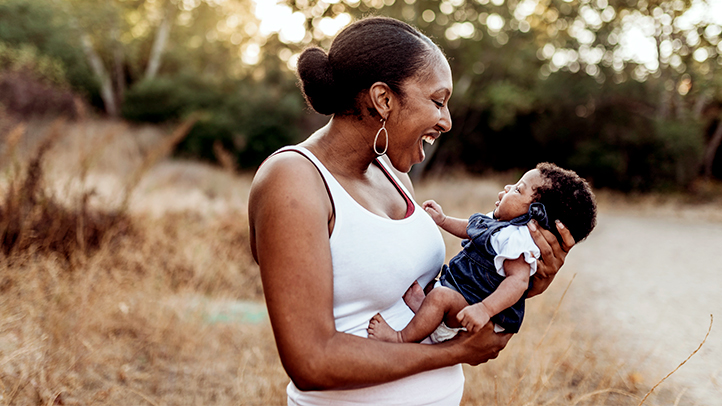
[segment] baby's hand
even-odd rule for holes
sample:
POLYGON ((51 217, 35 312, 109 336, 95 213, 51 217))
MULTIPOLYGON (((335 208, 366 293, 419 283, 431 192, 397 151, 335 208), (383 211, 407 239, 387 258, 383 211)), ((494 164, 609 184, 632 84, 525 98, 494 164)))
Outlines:
POLYGON ((446 215, 444 214, 441 206, 433 200, 428 200, 423 202, 422 206, 426 212, 430 215, 437 225, 441 225, 446 219, 446 215))
POLYGON ((485 306, 481 302, 473 305, 467 306, 460 311, 457 315, 457 319, 468 332, 474 333, 480 331, 489 321, 491 316, 485 306))

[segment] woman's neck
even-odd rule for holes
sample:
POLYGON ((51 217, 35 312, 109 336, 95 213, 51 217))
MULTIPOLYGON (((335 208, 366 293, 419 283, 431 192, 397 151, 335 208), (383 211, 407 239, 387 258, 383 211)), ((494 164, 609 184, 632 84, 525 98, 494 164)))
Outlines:
POLYGON ((365 119, 360 122, 357 118, 350 116, 344 117, 334 117, 325 125, 300 144, 308 149, 323 162, 326 167, 335 175, 344 177, 361 179, 365 177, 369 167, 377 157, 372 147, 374 130, 370 128, 370 119, 365 119))

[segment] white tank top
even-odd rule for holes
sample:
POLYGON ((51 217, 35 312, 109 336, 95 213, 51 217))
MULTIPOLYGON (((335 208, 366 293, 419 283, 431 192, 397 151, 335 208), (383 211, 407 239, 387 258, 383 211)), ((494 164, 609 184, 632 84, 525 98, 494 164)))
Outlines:
MULTIPOLYGON (((379 312, 394 329, 401 330, 414 315, 403 301, 401 296, 416 279, 423 287, 438 274, 445 257, 445 247, 439 230, 428 214, 415 203, 413 213, 404 219, 396 220, 381 217, 369 211, 355 201, 311 152, 302 147, 287 147, 279 151, 293 150, 302 154, 315 164, 325 181, 335 209, 335 222, 330 241, 333 270, 335 326, 338 331, 365 337, 369 319, 379 312)), ((458 405, 462 397, 464 380, 461 364, 450 367, 429 371, 388 383, 361 389, 334 391, 300 391, 291 383, 287 387, 288 405, 458 405)), ((408 192, 383 160, 378 160, 407 196, 408 192)))

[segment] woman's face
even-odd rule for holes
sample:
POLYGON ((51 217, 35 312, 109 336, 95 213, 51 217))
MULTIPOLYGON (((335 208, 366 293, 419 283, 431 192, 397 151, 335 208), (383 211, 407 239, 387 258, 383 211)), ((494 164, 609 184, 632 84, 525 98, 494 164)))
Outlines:
POLYGON ((453 87, 451 71, 449 64, 439 51, 430 56, 433 60, 426 69, 404 83, 402 89, 405 94, 405 99, 397 114, 390 114, 387 126, 389 133, 389 147, 387 155, 397 170, 408 173, 413 164, 420 163, 425 157, 422 143, 427 142, 432 144, 442 133, 451 130, 452 123, 448 107, 448 101, 451 95, 453 87))

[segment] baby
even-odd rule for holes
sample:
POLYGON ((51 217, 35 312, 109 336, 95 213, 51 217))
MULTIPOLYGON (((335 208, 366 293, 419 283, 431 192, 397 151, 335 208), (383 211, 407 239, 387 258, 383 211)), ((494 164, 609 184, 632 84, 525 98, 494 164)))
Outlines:
POLYGON ((578 242, 584 240, 596 225, 596 207, 595 198, 588 183, 574 172, 549 163, 539 163, 536 168, 525 173, 515 185, 507 185, 499 195, 495 210, 488 215, 476 213, 467 220, 445 216, 440 205, 433 201, 424 202, 423 207, 442 229, 462 239, 463 250, 442 268, 440 280, 426 297, 416 281, 403 297, 415 315, 402 331, 394 331, 379 313, 372 318, 367 329, 369 338, 392 342, 419 342, 429 336, 435 343, 453 338, 462 328, 475 333, 491 320, 497 332, 517 333, 523 320, 525 294, 531 286, 531 276, 535 273, 540 252, 525 225, 533 218, 542 227, 553 232, 561 242, 561 238, 548 219, 560 220, 578 242))

